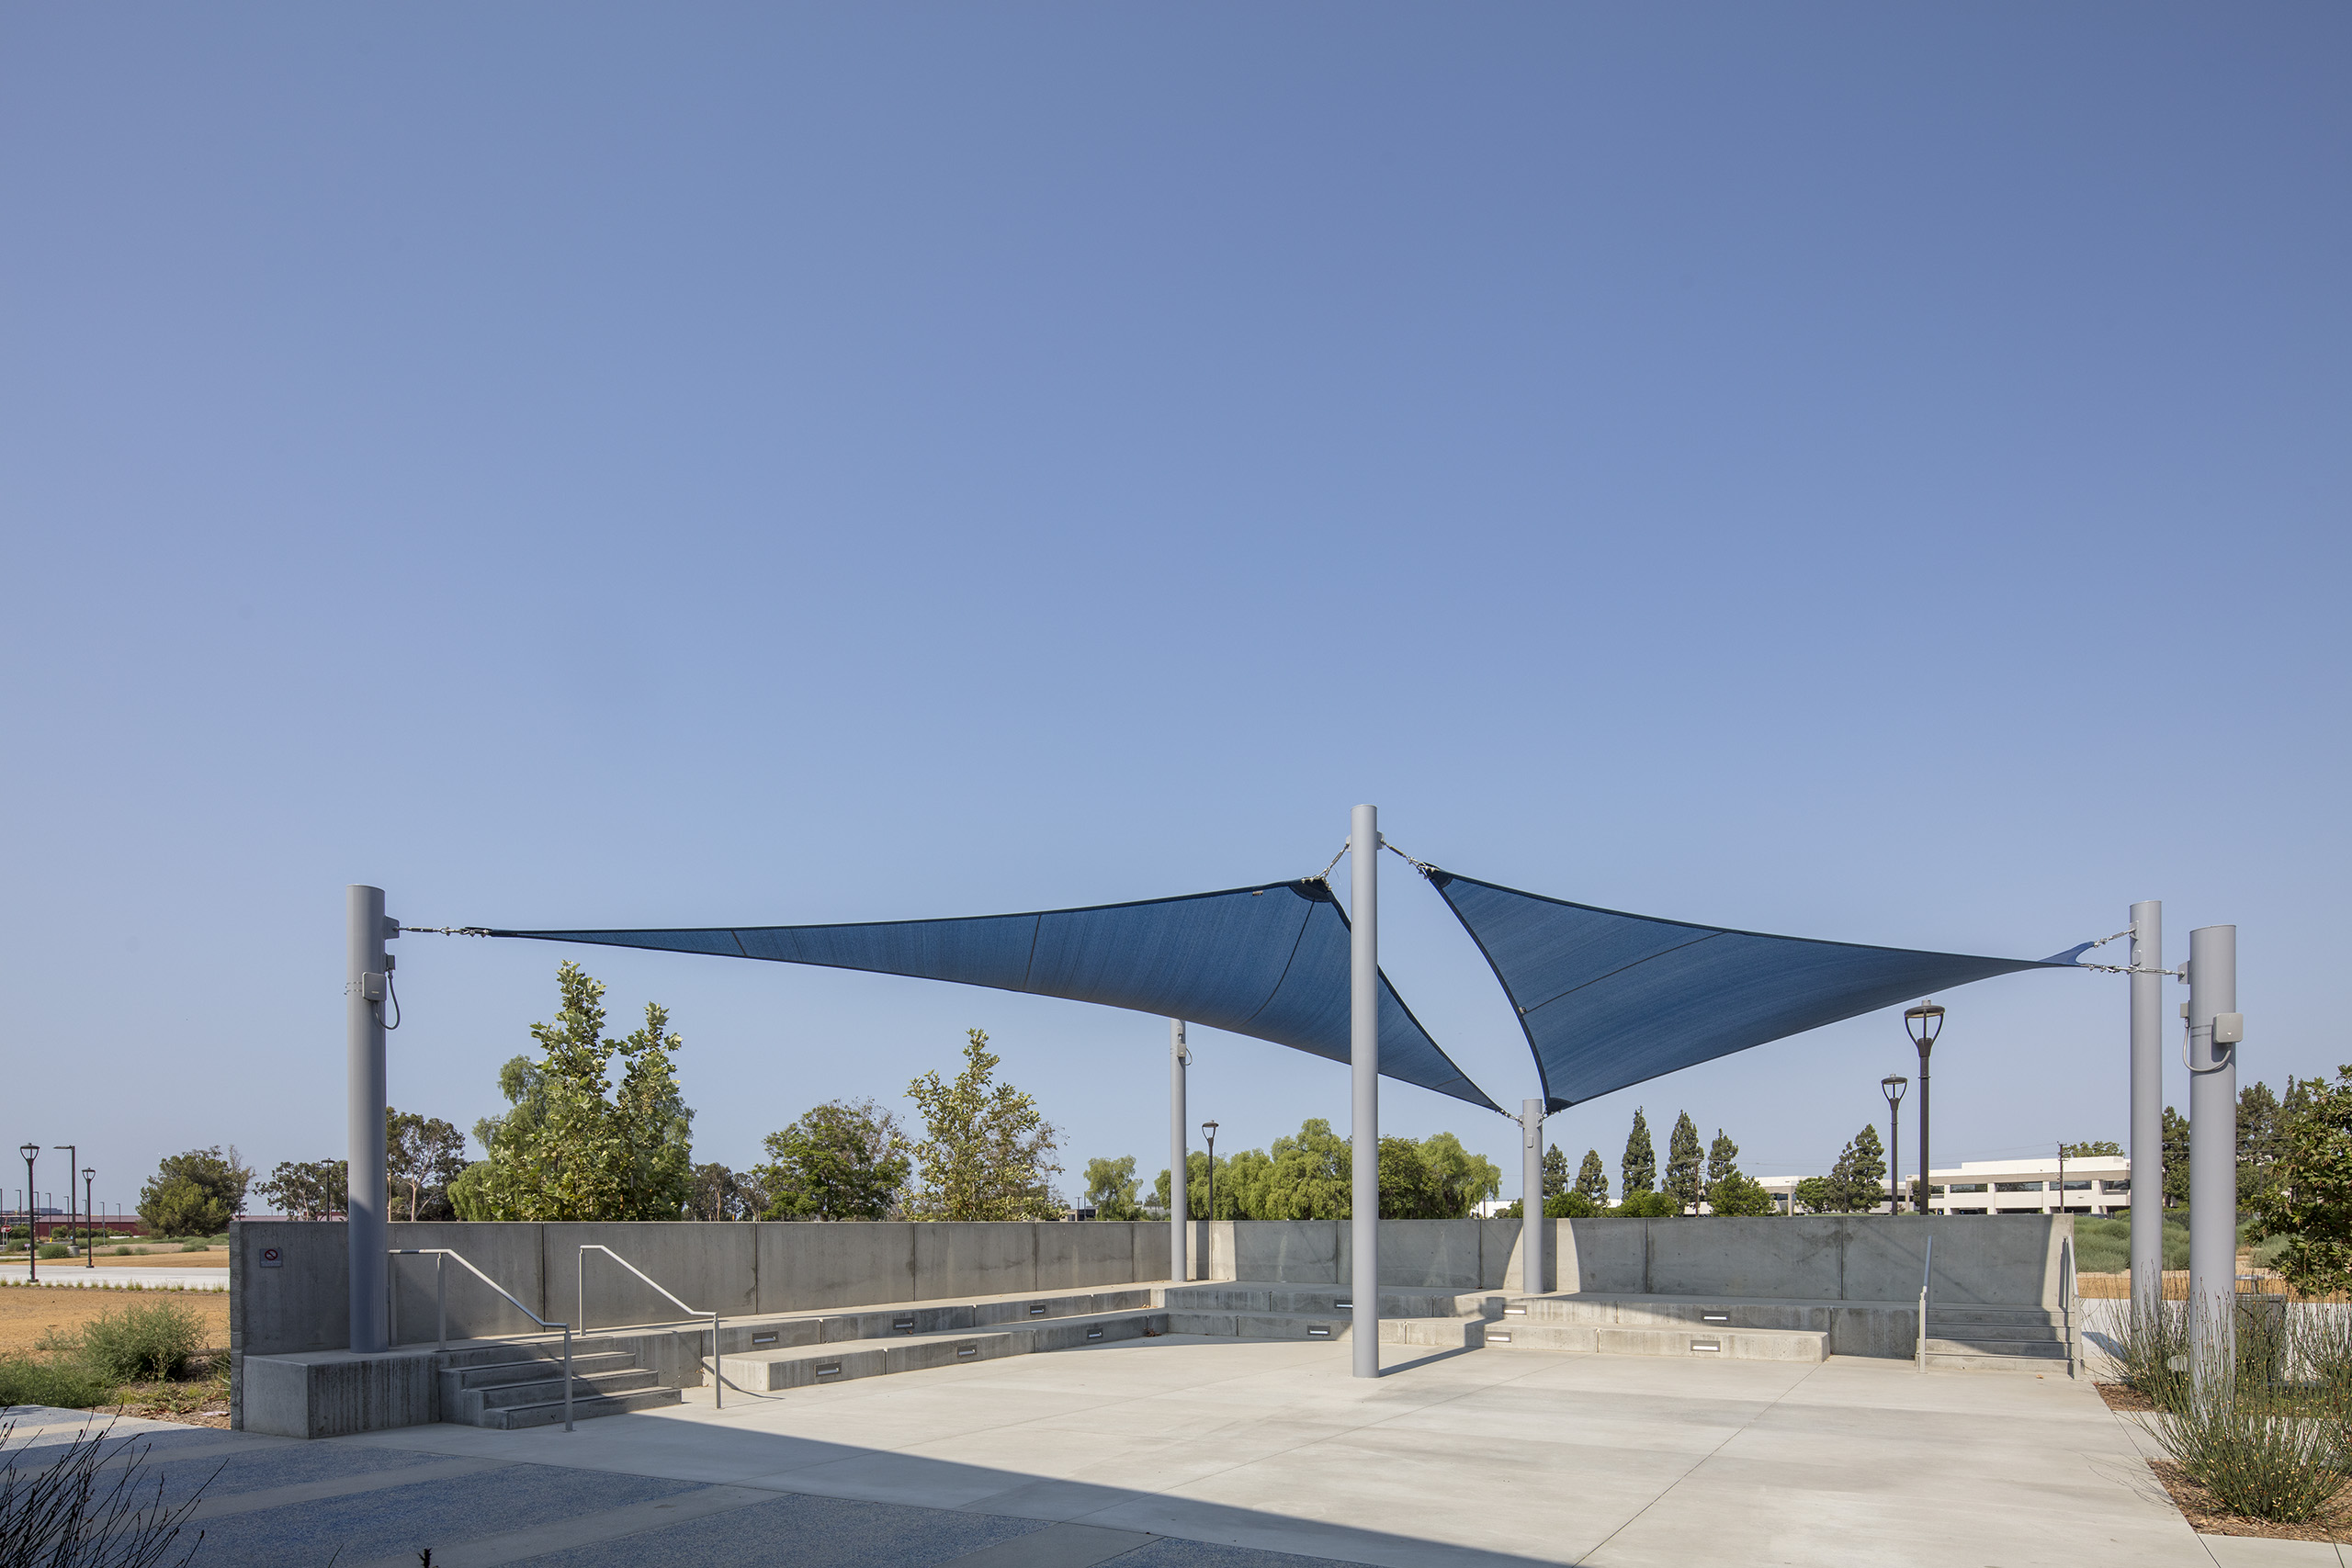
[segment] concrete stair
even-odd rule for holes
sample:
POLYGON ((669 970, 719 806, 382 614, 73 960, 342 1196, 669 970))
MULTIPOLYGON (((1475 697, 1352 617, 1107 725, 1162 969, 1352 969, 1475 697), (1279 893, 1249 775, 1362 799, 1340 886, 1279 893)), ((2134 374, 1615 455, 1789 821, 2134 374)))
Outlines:
MULTIPOLYGON (((1216 1337, 1287 1339, 1348 1339, 1352 1328, 1352 1294, 1338 1288, 1252 1282, 1220 1282, 1164 1288, 1170 1332, 1216 1337)), ((1486 1312, 1501 1310, 1501 1298, 1484 1292, 1387 1288, 1379 1296, 1381 1343, 1443 1349, 1478 1348, 1483 1342, 1486 1312)))
MULTIPOLYGON (((528 1341, 442 1352, 435 1359, 443 1420, 495 1429, 514 1429, 560 1423, 565 1419, 563 1359, 560 1342, 528 1341)), ((661 1385, 655 1373, 639 1366, 636 1355, 605 1339, 576 1339, 572 1345, 571 1416, 577 1419, 678 1404, 680 1390, 661 1385)))
POLYGON ((1928 1367, 2040 1373, 2071 1370, 2072 1325, 2067 1312, 2037 1308, 1983 1306, 1940 1306, 1929 1302, 1924 1357, 1928 1367))
POLYGON ((768 1393, 1143 1337, 1168 1332, 1169 1314, 1149 1309, 1102 1314, 1091 1313, 979 1328, 889 1327, 883 1334, 732 1351, 720 1357, 718 1371, 729 1389, 768 1393))

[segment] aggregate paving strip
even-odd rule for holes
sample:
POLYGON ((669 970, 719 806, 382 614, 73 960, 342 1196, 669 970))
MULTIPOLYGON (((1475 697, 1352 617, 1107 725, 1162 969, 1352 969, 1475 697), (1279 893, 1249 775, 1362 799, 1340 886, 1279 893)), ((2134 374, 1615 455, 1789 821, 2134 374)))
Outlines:
POLYGON ((25 1285, 0 1286, 0 1355, 31 1352, 51 1331, 71 1334, 106 1312, 119 1312, 128 1302, 168 1301, 192 1308, 202 1321, 209 1343, 225 1345, 229 1338, 229 1299, 225 1293, 211 1292, 150 1291, 133 1293, 25 1285))

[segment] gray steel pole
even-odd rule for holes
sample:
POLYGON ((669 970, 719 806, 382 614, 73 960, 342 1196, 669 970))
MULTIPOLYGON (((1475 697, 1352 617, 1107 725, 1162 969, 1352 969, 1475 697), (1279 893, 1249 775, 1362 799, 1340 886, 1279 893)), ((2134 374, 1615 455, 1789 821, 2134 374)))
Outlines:
POLYGON ((1188 1127, 1186 1069, 1188 1059, 1184 1021, 1170 1020, 1170 1280, 1182 1283, 1191 1279, 1188 1237, 1189 1220, 1187 1179, 1188 1127))
POLYGON ((1378 1164, 1379 978, 1377 947, 1377 857, 1380 846, 1375 807, 1359 804, 1352 810, 1351 832, 1351 1038, 1352 1142, 1351 1163, 1351 1225, 1352 1374, 1362 1379, 1380 1376, 1378 1296, 1378 1164))
POLYGON ((1522 1100, 1522 1292, 1530 1295, 1544 1293, 1547 1284, 1543 1157, 1545 1103, 1541 1098, 1522 1100))
POLYGON ((347 1137, 348 1348, 354 1352, 375 1353, 389 1350, 387 1189, 385 1122, 388 1094, 384 1028, 379 1001, 384 990, 386 924, 382 889, 355 884, 347 888, 346 1021, 347 1137))
POLYGON ((2190 1245, 2190 1316, 2192 1376, 2202 1377, 2230 1368, 2234 1326, 2236 1214, 2236 1047, 2215 1043, 2214 1019, 2235 1012, 2235 927, 2215 926, 2192 930, 2190 937, 2188 1057, 2191 1075, 2190 1245))
POLYGON ((2163 1093, 2163 1014, 2162 902, 2143 900, 2132 906, 2130 1059, 2130 1153, 2132 1195, 2130 1215, 2130 1268, 2133 1299, 2150 1310, 2161 1298, 2163 1203, 2165 1171, 2162 1132, 2163 1093))

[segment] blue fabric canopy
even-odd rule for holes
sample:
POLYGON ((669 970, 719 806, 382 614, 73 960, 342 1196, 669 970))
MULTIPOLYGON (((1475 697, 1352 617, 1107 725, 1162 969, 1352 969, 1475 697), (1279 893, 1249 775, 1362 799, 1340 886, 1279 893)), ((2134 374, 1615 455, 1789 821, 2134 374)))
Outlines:
MULTIPOLYGON (((481 934, 772 960, 921 977, 1091 1002, 1192 1021, 1288 1046, 1341 1063, 1350 1061, 1350 941, 1347 919, 1322 879, 1310 878, 1165 899, 1022 914, 835 925, 662 930, 483 931, 481 934)), ((1442 1052, 1382 976, 1378 1021, 1382 1075, 1484 1107, 1499 1110, 1442 1052)))
POLYGON ((1517 1012, 1539 1070, 1548 1108, 1555 1111, 1708 1060, 1973 980, 2036 967, 2071 967, 2089 942, 2042 961, 2017 960, 1894 949, 1757 933, 1622 913, 1531 894, 1429 867, 1425 872, 1484 953, 1517 1012))

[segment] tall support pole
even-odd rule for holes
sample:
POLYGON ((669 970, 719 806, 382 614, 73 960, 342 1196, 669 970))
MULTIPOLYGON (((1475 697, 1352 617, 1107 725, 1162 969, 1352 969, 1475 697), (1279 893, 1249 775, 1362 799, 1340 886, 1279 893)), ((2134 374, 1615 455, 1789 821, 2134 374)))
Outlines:
POLYGON ((1375 1379, 1380 1373, 1378 1296, 1378 1166, 1379 978, 1377 943, 1377 871, 1380 842, 1374 806, 1358 805, 1352 810, 1350 844, 1351 897, 1351 1224, 1352 1375, 1375 1379))
POLYGON ((378 1353, 389 1349, 386 1110, 388 1095, 385 1037, 380 1003, 386 987, 384 893, 378 887, 355 885, 347 887, 346 1021, 347 1136, 348 1348, 356 1353, 378 1353))
POLYGON ((2192 1375, 2200 1378, 2230 1368, 2234 1334, 2236 1218, 2236 1052, 2233 1043, 2215 1043, 2215 1017, 2235 1013, 2235 927, 2213 926, 2192 930, 2190 937, 2188 1055, 2190 1073, 2190 1319, 2192 1375))
POLYGON ((2130 1217, 2130 1269, 2133 1298, 2143 1310, 2152 1311, 2161 1296, 2163 1202, 2165 1177, 2162 1129, 2163 1095, 2163 1014, 2162 902, 2143 900, 2131 906, 2131 1084, 2130 1155, 2132 1191, 2130 1217))
POLYGON ((1541 1098, 1522 1100, 1522 1292, 1530 1296, 1544 1292, 1548 1283, 1545 1252, 1546 1224, 1544 1215, 1544 1201, 1543 1165, 1545 1103, 1541 1098))
POLYGON ((1190 1280, 1188 1186, 1188 1123, 1186 1070, 1189 1062, 1184 1021, 1170 1020, 1170 1280, 1181 1283, 1190 1280))

